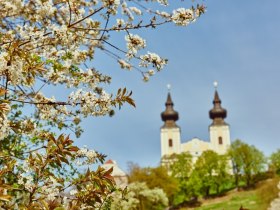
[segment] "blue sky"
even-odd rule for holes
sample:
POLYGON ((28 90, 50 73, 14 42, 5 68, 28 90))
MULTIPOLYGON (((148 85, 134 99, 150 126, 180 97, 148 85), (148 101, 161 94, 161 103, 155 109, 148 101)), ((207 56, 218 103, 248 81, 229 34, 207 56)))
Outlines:
POLYGON ((139 73, 121 70, 114 60, 100 54, 96 54, 94 66, 112 76, 113 80, 110 89, 115 91, 119 87, 126 87, 133 92, 133 96, 137 105, 136 109, 126 105, 111 118, 107 117, 91 118, 85 119, 82 125, 85 131, 81 138, 76 141, 80 145, 85 145, 108 155, 108 158, 116 160, 123 169, 127 170, 127 162, 131 161, 143 166, 155 166, 159 164, 160 158, 160 128, 163 124, 159 114, 165 109, 164 105, 167 95, 166 86, 169 82, 172 86, 171 94, 180 118, 177 124, 181 127, 181 137, 183 142, 195 137, 205 140, 209 140, 208 127, 211 122, 208 116, 208 112, 212 107, 212 102, 214 94, 213 81, 217 80, 219 84, 218 90, 222 101, 222 105, 229 112, 226 121, 231 127, 231 139, 234 140, 238 138, 250 144, 254 145, 268 155, 280 148, 279 130, 280 124, 280 0, 260 1, 223 0, 225 1, 205 1, 207 12, 196 23, 184 28, 168 25, 160 27, 156 30, 141 31, 141 35, 146 39, 149 51, 156 52, 170 60, 167 67, 155 76, 147 83, 143 82, 139 73))

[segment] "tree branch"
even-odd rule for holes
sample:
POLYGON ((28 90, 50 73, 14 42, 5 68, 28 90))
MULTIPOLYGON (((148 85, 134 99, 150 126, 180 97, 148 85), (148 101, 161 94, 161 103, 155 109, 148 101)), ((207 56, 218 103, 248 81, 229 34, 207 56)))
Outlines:
POLYGON ((68 28, 70 28, 79 23, 90 17, 103 9, 104 9, 104 6, 103 6, 98 9, 94 11, 90 14, 83 18, 69 25, 68 24, 68 28))

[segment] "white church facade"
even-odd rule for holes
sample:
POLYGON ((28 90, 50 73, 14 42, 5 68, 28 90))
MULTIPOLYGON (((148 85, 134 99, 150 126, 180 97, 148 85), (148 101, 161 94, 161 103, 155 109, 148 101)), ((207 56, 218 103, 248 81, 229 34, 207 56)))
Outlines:
POLYGON ((189 152, 193 157, 194 162, 205 150, 212 150, 220 154, 225 154, 230 145, 230 128, 228 124, 224 121, 227 115, 226 109, 222 108, 220 99, 218 93, 217 88, 214 93, 213 108, 209 112, 209 116, 212 121, 211 125, 209 125, 209 140, 207 141, 196 138, 194 138, 184 143, 181 142, 181 129, 175 122, 179 119, 179 114, 175 111, 173 107, 174 105, 171 96, 170 92, 168 93, 167 100, 165 104, 166 108, 164 112, 161 113, 161 117, 164 124, 160 129, 161 135, 161 157, 169 156, 174 153, 179 154, 183 152, 189 152))

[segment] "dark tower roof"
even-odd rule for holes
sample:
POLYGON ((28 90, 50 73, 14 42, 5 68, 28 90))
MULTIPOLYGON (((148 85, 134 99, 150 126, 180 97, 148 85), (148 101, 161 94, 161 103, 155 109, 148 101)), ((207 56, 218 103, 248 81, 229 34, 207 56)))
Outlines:
POLYGON ((172 99, 171 100, 171 95, 172 94, 168 93, 167 100, 165 104, 166 108, 164 112, 161 113, 161 117, 162 119, 165 123, 163 127, 178 127, 175 122, 176 121, 179 119, 179 114, 173 108, 174 105, 172 99))
POLYGON ((227 110, 221 107, 221 101, 218 94, 217 90, 215 90, 215 93, 213 103, 214 107, 209 111, 209 116, 213 121, 212 125, 225 125, 224 119, 226 118, 227 114, 227 110))

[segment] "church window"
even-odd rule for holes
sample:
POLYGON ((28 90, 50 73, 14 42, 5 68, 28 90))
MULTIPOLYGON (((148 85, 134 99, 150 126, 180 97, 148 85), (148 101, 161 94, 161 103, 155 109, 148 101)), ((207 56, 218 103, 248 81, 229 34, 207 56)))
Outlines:
POLYGON ((221 136, 218 138, 218 141, 221 146, 223 144, 223 140, 221 136))
POLYGON ((172 139, 169 139, 168 143, 170 148, 171 147, 173 146, 173 142, 172 139))

